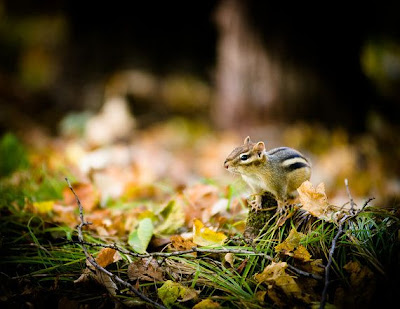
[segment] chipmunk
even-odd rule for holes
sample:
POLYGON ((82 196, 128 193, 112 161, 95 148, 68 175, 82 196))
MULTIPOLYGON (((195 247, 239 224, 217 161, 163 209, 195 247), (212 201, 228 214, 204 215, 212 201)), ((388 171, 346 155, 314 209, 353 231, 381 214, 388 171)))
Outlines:
POLYGON ((247 183, 254 193, 255 199, 250 202, 252 209, 256 211, 261 208, 262 196, 264 192, 269 192, 273 194, 278 202, 278 211, 282 212, 290 193, 297 189, 303 182, 310 179, 311 173, 311 165, 307 159, 297 150, 287 147, 281 147, 266 151, 264 142, 253 143, 248 135, 244 141, 244 145, 234 149, 224 162, 224 167, 229 171, 235 174, 240 174, 245 182, 247 183))

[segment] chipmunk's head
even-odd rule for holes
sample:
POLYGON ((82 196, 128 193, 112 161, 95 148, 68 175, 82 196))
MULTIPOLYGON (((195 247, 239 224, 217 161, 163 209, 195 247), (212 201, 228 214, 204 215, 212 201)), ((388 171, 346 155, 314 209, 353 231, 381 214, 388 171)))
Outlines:
POLYGON ((246 175, 248 174, 252 174, 258 170, 259 165, 264 163, 266 159, 265 150, 265 144, 261 141, 257 143, 252 142, 249 136, 245 138, 243 145, 234 149, 231 153, 226 159, 224 163, 224 167, 229 171, 236 174, 242 174, 246 175))

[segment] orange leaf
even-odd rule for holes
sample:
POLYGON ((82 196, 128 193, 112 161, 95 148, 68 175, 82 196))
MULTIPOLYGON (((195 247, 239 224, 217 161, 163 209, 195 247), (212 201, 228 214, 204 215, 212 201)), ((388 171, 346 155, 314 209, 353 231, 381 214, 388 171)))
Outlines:
POLYGON ((121 259, 121 258, 116 250, 111 248, 102 248, 95 260, 101 267, 105 267, 121 259))

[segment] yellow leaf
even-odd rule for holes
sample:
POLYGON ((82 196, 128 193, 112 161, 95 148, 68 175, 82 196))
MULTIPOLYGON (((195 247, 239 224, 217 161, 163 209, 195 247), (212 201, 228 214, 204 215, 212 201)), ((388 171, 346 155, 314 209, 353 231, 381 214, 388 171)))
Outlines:
POLYGON ((198 245, 203 246, 217 246, 222 245, 227 237, 226 235, 220 232, 216 232, 206 227, 204 227, 204 225, 200 220, 196 219, 194 220, 193 231, 193 242, 198 245))
POLYGON ((266 283, 268 288, 268 295, 276 304, 281 305, 285 304, 288 298, 292 298, 300 300, 309 304, 311 302, 310 295, 304 293, 297 283, 293 277, 286 273, 287 263, 285 262, 281 262, 277 263, 273 262, 266 267, 262 273, 255 275, 256 281, 260 283, 266 283), (282 291, 286 295, 282 298, 282 291))
POLYGON ((311 259, 311 255, 304 246, 300 245, 294 252, 294 258, 305 262, 310 260, 311 259))
POLYGON ((299 197, 302 205, 302 209, 305 210, 314 216, 327 221, 331 221, 334 213, 334 208, 328 202, 327 195, 326 197, 324 183, 320 183, 315 189, 310 181, 305 181, 297 190, 299 193, 299 197))
POLYGON ((300 245, 300 242, 303 237, 305 237, 305 234, 298 232, 293 228, 290 232, 287 238, 281 243, 276 246, 275 249, 276 252, 280 252, 286 255, 291 256, 292 256, 297 259, 304 261, 308 261, 312 258, 310 254, 304 246, 300 245))
POLYGON ((45 213, 49 212, 53 210, 53 207, 55 203, 54 201, 50 200, 51 201, 34 202, 33 205, 36 210, 40 213, 45 213))
POLYGON ((205 299, 203 300, 194 306, 193 307, 192 309, 212 309, 221 308, 221 305, 219 303, 215 302, 210 299, 205 299))
POLYGON ((301 293, 301 290, 297 284, 292 277, 285 272, 287 266, 287 262, 281 262, 277 263, 273 262, 265 268, 263 272, 255 275, 256 281, 260 283, 266 283, 270 285, 274 285, 278 286, 283 289, 284 293, 288 295, 292 293, 301 293))
POLYGON ((297 231, 295 228, 292 228, 287 238, 281 243, 276 246, 275 249, 276 252, 283 251, 292 251, 298 246, 299 246, 300 241, 304 236, 305 238, 305 234, 298 232, 297 231))

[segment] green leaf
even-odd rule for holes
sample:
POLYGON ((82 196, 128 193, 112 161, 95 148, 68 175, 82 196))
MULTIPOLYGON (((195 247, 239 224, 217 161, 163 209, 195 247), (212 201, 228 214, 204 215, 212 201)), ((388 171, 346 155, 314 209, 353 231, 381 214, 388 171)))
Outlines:
POLYGON ((150 241, 153 234, 154 229, 153 224, 150 218, 143 218, 139 223, 137 229, 131 232, 129 236, 128 242, 131 247, 137 252, 142 254, 146 252, 147 247, 150 241))
POLYGON ((176 283, 168 279, 157 291, 159 297, 165 306, 169 308, 178 302, 183 302, 191 300, 197 298, 198 292, 191 288, 185 286, 179 283, 176 283))

